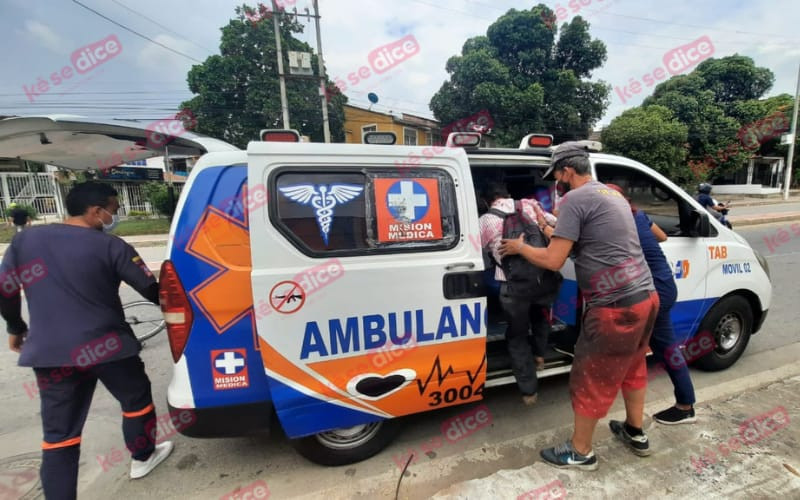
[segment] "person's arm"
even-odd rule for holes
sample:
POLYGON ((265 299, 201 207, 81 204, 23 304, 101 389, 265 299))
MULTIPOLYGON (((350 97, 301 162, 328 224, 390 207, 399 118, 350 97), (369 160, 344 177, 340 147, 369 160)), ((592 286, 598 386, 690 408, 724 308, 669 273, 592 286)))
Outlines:
POLYGON ((133 247, 121 239, 116 237, 111 249, 112 255, 112 261, 119 276, 124 282, 128 284, 149 301, 159 305, 158 285, 152 273, 133 247))
POLYGON ((481 240, 482 247, 488 249, 496 262, 500 262, 501 258, 499 251, 500 242, 502 238, 502 218, 489 214, 481 217, 479 221, 481 240))
POLYGON ((14 275, 9 275, 11 270, 15 269, 15 251, 12 243, 5 253, 0 270, 0 283, 2 283, 0 291, 0 314, 6 322, 7 326, 8 340, 9 349, 15 352, 19 353, 24 342, 28 327, 21 315, 21 301, 20 286, 19 282, 14 275))
POLYGON ((500 247, 500 255, 502 256, 519 254, 535 266, 551 270, 556 271, 562 268, 574 244, 574 242, 564 238, 556 237, 552 238, 547 248, 536 248, 524 243, 524 235, 520 235, 518 239, 502 239, 500 247))
POLYGON ((659 243, 666 241, 668 238, 665 232, 658 226, 654 223, 652 223, 650 227, 651 231, 659 243))

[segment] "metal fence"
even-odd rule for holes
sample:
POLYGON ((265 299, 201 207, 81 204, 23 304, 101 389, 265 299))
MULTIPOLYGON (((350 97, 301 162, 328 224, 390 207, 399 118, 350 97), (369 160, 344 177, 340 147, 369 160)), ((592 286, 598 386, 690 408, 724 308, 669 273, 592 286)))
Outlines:
POLYGON ((0 198, 0 207, 4 215, 7 208, 12 202, 34 206, 38 213, 43 216, 62 217, 65 212, 60 190, 52 173, 7 173, 0 173, 0 188, 2 192, 0 198))
MULTIPOLYGON (((20 204, 31 205, 35 207, 40 217, 46 222, 48 218, 61 219, 66 216, 65 200, 68 193, 71 188, 71 184, 58 183, 53 173, 32 173, 2 172, 0 176, 0 209, 5 217, 5 212, 10 203, 14 202, 20 204)), ((138 183, 109 181, 108 183, 119 193, 120 208, 118 212, 120 216, 128 216, 134 211, 150 215, 157 215, 156 211, 147 198, 143 184, 138 183)), ((177 183, 174 186, 177 199, 182 189, 183 184, 177 183)))

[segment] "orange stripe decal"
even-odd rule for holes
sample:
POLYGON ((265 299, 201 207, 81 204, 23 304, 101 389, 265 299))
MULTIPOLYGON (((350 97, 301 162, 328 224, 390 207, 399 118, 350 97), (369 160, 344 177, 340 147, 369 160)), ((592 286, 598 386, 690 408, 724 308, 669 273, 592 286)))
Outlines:
POLYGON ((81 438, 80 436, 72 438, 56 443, 42 442, 42 449, 45 450, 55 449, 77 445, 81 444, 81 438))
POLYGON ((143 409, 138 411, 130 412, 123 412, 123 416, 127 418, 133 418, 141 416, 146 414, 154 410, 154 404, 151 403, 143 409))

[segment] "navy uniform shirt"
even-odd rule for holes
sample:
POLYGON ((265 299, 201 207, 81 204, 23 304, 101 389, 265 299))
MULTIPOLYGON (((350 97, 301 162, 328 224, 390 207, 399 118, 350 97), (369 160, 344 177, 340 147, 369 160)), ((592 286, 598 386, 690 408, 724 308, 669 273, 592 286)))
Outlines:
POLYGON ((152 301, 157 302, 157 287, 155 278, 132 246, 120 238, 95 229, 64 224, 53 224, 32 228, 15 236, 5 254, 0 269, 0 287, 3 317, 7 320, 8 333, 17 334, 29 330, 19 360, 19 366, 45 367, 84 366, 136 356, 142 347, 124 318, 119 292, 120 282, 124 281, 152 301), (19 286, 24 288, 30 315, 29 329, 20 316, 19 286))
POLYGON ((651 227, 653 223, 643 210, 638 210, 634 215, 637 231, 642 249, 653 279, 655 287, 659 295, 669 296, 677 294, 677 288, 673 276, 673 271, 655 236, 652 232, 651 227))

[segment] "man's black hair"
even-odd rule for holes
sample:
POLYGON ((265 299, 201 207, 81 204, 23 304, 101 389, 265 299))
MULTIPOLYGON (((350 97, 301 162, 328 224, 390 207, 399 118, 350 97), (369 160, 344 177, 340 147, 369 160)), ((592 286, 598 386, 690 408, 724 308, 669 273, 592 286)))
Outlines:
POLYGON ((108 206, 110 197, 118 196, 118 192, 108 184, 91 181, 77 184, 71 189, 66 198, 66 203, 67 211, 70 216, 82 216, 90 207, 97 206, 104 207, 108 206))
POLYGON ((505 183, 497 181, 493 181, 488 184, 484 192, 484 199, 490 204, 496 200, 500 198, 511 198, 505 183))

